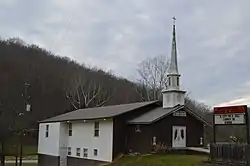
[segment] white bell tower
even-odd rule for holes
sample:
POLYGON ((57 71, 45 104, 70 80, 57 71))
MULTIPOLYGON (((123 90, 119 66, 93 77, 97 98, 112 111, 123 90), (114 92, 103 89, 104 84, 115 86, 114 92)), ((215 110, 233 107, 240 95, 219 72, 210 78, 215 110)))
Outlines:
POLYGON ((178 71, 177 53, 176 44, 175 22, 176 18, 174 17, 173 17, 173 34, 172 43, 171 56, 171 60, 170 65, 167 72, 167 77, 166 88, 162 91, 163 97, 163 108, 170 108, 175 106, 179 104, 182 105, 184 105, 184 99, 185 93, 186 91, 181 90, 180 87, 180 76, 181 76, 178 71))

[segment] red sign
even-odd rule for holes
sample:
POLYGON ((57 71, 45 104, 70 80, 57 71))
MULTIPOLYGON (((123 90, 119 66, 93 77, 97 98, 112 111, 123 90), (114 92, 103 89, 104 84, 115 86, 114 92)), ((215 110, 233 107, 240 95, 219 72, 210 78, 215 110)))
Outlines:
POLYGON ((246 105, 242 105, 240 106, 234 106, 218 107, 214 107, 214 114, 230 114, 241 113, 245 113, 247 109, 247 106, 246 105))

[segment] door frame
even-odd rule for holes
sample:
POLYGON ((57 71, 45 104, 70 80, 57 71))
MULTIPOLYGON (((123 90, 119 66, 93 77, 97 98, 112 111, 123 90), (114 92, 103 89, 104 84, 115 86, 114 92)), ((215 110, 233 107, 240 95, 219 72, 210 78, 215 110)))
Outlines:
POLYGON ((172 142, 172 147, 175 148, 183 148, 187 147, 187 127, 186 126, 176 125, 177 126, 172 126, 172 136, 171 134, 172 138, 171 136, 172 142), (184 145, 182 146, 175 146, 174 141, 174 129, 177 128, 183 128, 185 132, 183 133, 185 133, 184 136, 185 134, 184 141, 184 145))

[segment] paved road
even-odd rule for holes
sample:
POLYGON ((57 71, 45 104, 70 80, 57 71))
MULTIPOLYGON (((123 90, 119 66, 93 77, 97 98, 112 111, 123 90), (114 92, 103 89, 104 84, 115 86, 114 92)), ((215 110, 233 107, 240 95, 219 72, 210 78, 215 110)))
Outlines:
MULTIPOLYGON (((37 160, 24 160, 21 162, 26 163, 37 163, 39 161, 37 160)), ((7 160, 9 161, 5 161, 5 163, 15 163, 15 160, 7 160)), ((18 160, 18 162, 19 162, 19 161, 18 160)))

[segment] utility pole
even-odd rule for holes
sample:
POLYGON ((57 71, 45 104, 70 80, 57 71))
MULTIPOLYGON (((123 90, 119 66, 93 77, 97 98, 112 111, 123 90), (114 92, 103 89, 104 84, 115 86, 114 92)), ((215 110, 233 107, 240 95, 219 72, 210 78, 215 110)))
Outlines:
MULTIPOLYGON (((24 112, 19 114, 19 115, 24 116, 25 112, 30 112, 31 110, 31 104, 30 106, 29 101, 30 97, 28 93, 28 89, 30 86, 30 84, 26 82, 25 81, 24 88, 24 93, 22 95, 24 98, 25 108, 24 106, 25 110, 24 112)), ((23 129, 25 128, 21 129, 20 136, 20 155, 19 162, 19 166, 22 166, 22 162, 23 150, 23 137, 25 134, 25 129, 23 129)))

